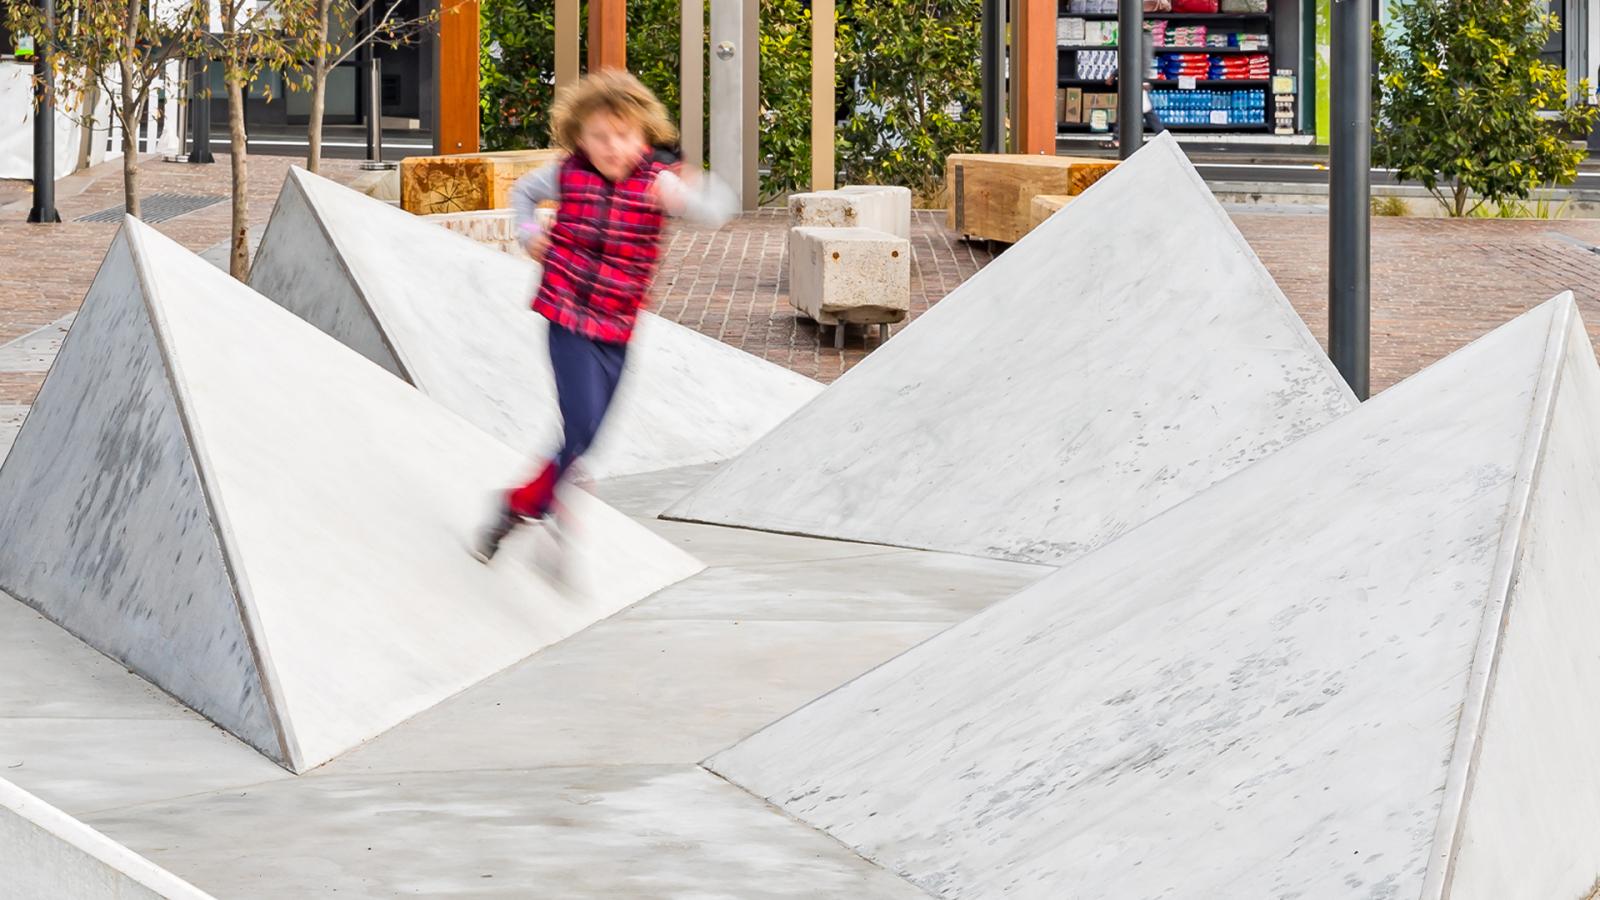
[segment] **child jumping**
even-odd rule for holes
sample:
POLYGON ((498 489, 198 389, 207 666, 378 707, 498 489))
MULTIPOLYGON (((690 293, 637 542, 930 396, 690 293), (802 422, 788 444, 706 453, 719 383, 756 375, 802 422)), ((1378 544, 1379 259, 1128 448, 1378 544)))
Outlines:
POLYGON ((622 376, 627 346, 657 268, 665 217, 674 215, 713 228, 725 223, 734 213, 731 194, 710 178, 696 191, 675 173, 676 156, 662 149, 675 144, 676 132, 659 100, 633 76, 617 69, 592 73, 558 99, 552 110, 552 141, 568 153, 565 159, 521 178, 511 192, 518 232, 530 255, 543 264, 543 276, 531 309, 548 320, 549 353, 563 426, 563 444, 532 481, 510 491, 473 551, 485 564, 494 557, 502 541, 519 523, 543 519, 551 513, 557 485, 594 441, 622 376), (548 200, 558 205, 552 226, 540 224, 539 205, 548 200))

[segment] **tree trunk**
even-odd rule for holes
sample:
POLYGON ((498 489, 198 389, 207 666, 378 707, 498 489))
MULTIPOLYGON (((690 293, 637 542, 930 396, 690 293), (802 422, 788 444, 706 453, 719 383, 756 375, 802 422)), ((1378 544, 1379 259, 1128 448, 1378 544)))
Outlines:
POLYGON ((232 209, 230 275, 241 281, 247 280, 249 267, 248 226, 247 153, 244 111, 244 83, 236 76, 230 76, 227 82, 228 97, 232 186, 232 209))
POLYGON ((1454 203, 1453 216, 1459 218, 1465 215, 1468 192, 1464 185, 1457 183, 1454 187, 1454 203))
POLYGON ((324 52, 320 49, 313 64, 313 82, 308 137, 309 146, 307 164, 307 169, 314 174, 319 173, 320 151, 321 151, 327 72, 324 52))
POLYGON ((320 154, 321 150, 326 83, 328 72, 328 40, 332 0, 318 0, 318 22, 312 62, 313 81, 308 133, 308 150, 307 169, 313 173, 319 173, 320 154))
POLYGON ((120 111, 118 116, 122 124, 122 139, 125 211, 127 215, 138 217, 141 213, 138 190, 138 131, 140 115, 135 102, 131 68, 124 59, 119 63, 120 81, 120 111))

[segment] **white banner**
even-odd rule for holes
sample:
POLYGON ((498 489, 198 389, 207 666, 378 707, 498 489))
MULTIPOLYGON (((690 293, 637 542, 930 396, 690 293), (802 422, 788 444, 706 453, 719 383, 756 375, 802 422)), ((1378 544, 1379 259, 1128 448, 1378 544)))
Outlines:
MULTIPOLYGON (((31 179, 33 175, 33 140, 32 63, 0 62, 0 178, 15 179, 31 179)), ((63 177, 75 171, 80 154, 82 129, 62 111, 57 109, 55 125, 55 149, 56 178, 63 177)))

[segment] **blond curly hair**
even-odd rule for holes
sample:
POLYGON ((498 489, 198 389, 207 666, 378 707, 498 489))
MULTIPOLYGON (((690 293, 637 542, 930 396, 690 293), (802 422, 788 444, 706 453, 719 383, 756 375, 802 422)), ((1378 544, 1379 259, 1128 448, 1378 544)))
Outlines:
POLYGON ((576 150, 582 124, 597 112, 606 112, 639 126, 650 146, 665 147, 677 142, 678 133, 660 100, 632 74, 620 69, 606 69, 586 75, 576 84, 562 91, 554 102, 551 113, 551 140, 558 148, 571 152, 576 150))

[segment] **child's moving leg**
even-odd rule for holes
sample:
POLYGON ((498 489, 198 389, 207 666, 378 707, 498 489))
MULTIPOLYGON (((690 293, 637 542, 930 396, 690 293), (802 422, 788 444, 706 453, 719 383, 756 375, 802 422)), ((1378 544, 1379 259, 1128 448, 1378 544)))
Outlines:
POLYGON ((557 454, 533 480, 511 492, 505 510, 485 534, 478 554, 481 559, 492 558, 500 542, 519 519, 539 519, 549 511, 557 485, 570 468, 590 447, 603 422, 620 380, 626 355, 626 345, 595 341, 551 323, 549 330, 549 350, 563 424, 563 444, 557 454))

